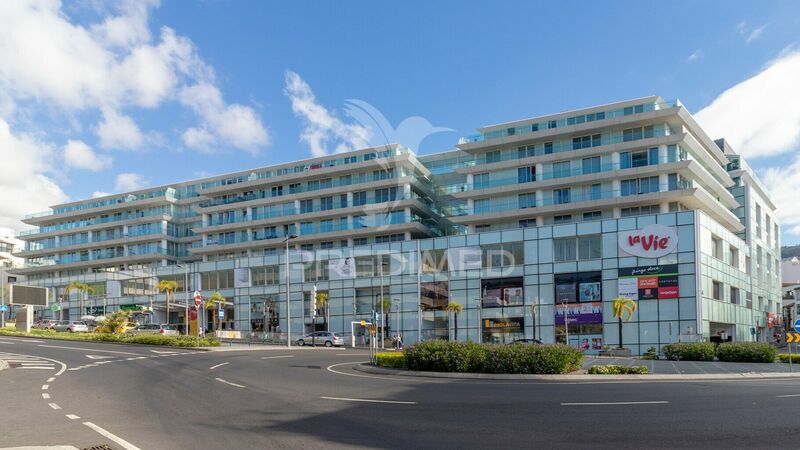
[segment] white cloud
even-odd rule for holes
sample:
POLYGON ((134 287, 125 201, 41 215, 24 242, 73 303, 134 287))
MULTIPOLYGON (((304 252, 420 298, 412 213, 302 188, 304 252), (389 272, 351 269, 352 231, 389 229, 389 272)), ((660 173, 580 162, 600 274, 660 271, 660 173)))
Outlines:
POLYGON ((107 196, 112 194, 107 192, 101 191, 94 191, 92 194, 92 198, 97 198, 107 196))
POLYGON ((702 49, 697 49, 687 58, 687 62, 693 62, 702 57, 704 53, 702 49))
POLYGON ((260 147, 269 144, 270 136, 261 123, 259 117, 251 108, 236 104, 226 106, 218 88, 212 84, 203 82, 182 89, 180 93, 180 100, 195 111, 202 120, 201 126, 187 129, 182 136, 185 144, 192 148, 209 151, 212 145, 229 145, 253 153, 260 147))
POLYGON ((69 168, 88 170, 97 172, 111 167, 112 162, 110 157, 106 155, 99 155, 92 150, 88 145, 81 141, 69 140, 63 148, 65 165, 69 168))
POLYGON ((3 162, 0 166, 0 191, 3 195, 0 199, 0 227, 11 228, 18 231, 27 227, 19 220, 27 214, 46 210, 49 206, 66 201, 67 197, 52 178, 57 169, 51 165, 56 153, 52 147, 29 135, 14 135, 9 125, 4 119, 0 117, 0 157, 3 162))
POLYGON ((128 149, 133 150, 141 147, 144 141, 142 133, 136 123, 128 116, 120 114, 112 109, 108 108, 104 108, 102 112, 103 119, 98 126, 96 131, 99 138, 99 142, 101 147, 109 149, 128 149))
POLYGON ((761 37, 762 34, 766 27, 766 25, 763 25, 750 31, 747 35, 745 39, 746 43, 750 43, 756 40, 761 37))
POLYGON ((294 114, 305 121, 305 128, 301 134, 300 139, 309 144, 313 156, 323 156, 334 152, 338 153, 369 146, 370 131, 367 127, 356 124, 348 124, 344 122, 318 103, 309 85, 295 72, 287 71, 285 75, 285 93, 290 99, 294 114))
POLYGON ((779 167, 771 167, 764 170, 759 174, 763 182, 770 193, 770 197, 776 206, 776 213, 784 230, 793 235, 800 236, 800 202, 797 201, 797 193, 800 192, 800 156, 795 156, 792 162, 779 167))
POLYGON ((736 28, 740 35, 741 35, 745 38, 745 42, 749 44, 750 43, 760 38, 767 26, 767 24, 764 24, 755 28, 751 26, 745 21, 742 21, 737 24, 736 28))
POLYGON ((115 186, 115 192, 125 192, 138 190, 144 188, 147 183, 143 175, 135 173, 122 173, 117 175, 115 186))
POLYGON ((800 142, 800 83, 800 51, 788 50, 772 61, 759 73, 723 92, 708 106, 697 113, 694 117, 713 138, 724 137, 736 151, 749 158, 755 158, 784 153, 796 148, 800 142))

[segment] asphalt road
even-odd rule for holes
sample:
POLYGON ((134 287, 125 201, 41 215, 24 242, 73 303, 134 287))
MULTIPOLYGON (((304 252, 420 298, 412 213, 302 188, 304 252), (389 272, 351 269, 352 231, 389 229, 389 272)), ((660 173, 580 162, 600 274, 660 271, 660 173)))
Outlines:
POLYGON ((203 352, 149 347, 0 337, 0 356, 16 367, 0 373, 0 448, 41 445, 71 445, 78 448, 105 445, 117 449, 382 448, 800 448, 800 380, 675 382, 592 382, 586 383, 425 379, 371 375, 352 370, 352 364, 368 358, 363 350, 331 349, 264 350, 244 352, 203 352))

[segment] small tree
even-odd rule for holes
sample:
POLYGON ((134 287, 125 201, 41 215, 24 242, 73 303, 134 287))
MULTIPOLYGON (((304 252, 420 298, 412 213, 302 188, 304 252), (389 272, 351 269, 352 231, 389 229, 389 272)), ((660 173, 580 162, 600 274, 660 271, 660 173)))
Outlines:
MULTIPOLYGON (((204 305, 206 310, 212 310, 216 310, 218 304, 224 304, 226 300, 219 292, 215 292, 206 300, 204 305)), ((212 315, 212 326, 213 330, 217 330, 217 315, 216 311, 212 315)))
POLYGON ((127 310, 119 310, 105 317, 105 320, 101 321, 96 331, 102 333, 112 333, 116 334, 123 333, 125 324, 130 320, 131 311, 127 310))
POLYGON ((452 312, 454 316, 454 340, 458 341, 458 315, 462 312, 463 308, 462 304, 455 302, 450 301, 445 307, 445 311, 452 312))
POLYGON ((391 299, 384 298, 377 304, 378 308, 381 308, 382 316, 381 332, 384 337, 386 337, 385 330, 389 315, 392 309, 393 303, 391 299))
POLYGON ((79 320, 84 314, 84 295, 88 300, 88 295, 96 293, 95 292, 94 288, 88 284, 77 281, 73 281, 66 287, 65 292, 67 298, 73 292, 79 292, 79 320))
POLYGON ((175 302, 174 295, 176 290, 178 286, 177 282, 170 280, 160 280, 156 288, 160 292, 165 292, 166 319, 166 323, 170 323, 170 301, 175 302))
POLYGON ((623 316, 626 316, 626 321, 630 321, 637 308, 636 302, 631 299, 619 297, 613 300, 613 316, 618 318, 619 345, 618 348, 623 349, 622 323, 623 321, 623 316))
POLYGON ((316 305, 318 310, 322 310, 323 314, 324 329, 328 332, 328 322, 329 294, 326 292, 318 292, 316 296, 316 305))

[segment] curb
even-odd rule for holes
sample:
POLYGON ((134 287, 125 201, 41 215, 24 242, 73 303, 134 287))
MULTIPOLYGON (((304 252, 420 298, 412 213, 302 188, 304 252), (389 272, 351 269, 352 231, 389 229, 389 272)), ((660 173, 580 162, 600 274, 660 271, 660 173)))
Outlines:
POLYGON ((385 368, 364 364, 354 366, 355 370, 371 374, 416 377, 460 379, 505 380, 528 380, 569 382, 574 381, 699 381, 724 380, 773 379, 800 378, 800 372, 790 373, 769 373, 759 372, 720 374, 658 374, 636 375, 590 375, 586 374, 572 375, 544 375, 522 374, 495 374, 428 372, 385 368))
POLYGON ((57 337, 28 336, 10 335, 4 335, 0 334, 0 338, 5 337, 11 338, 32 339, 40 339, 46 341, 57 341, 83 343, 91 343, 110 344, 128 346, 140 346, 156 348, 161 348, 202 351, 213 351, 214 348, 220 348, 218 347, 183 347, 175 346, 157 345, 134 343, 129 343, 109 341, 80 340, 72 339, 65 339, 57 337))

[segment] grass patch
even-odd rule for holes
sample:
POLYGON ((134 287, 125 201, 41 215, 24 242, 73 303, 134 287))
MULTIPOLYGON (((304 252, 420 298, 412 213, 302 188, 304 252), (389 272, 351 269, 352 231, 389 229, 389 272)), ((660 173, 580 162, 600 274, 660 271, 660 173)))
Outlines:
POLYGON ((215 347, 220 345, 220 341, 216 339, 207 337, 198 339, 191 336, 166 336, 155 334, 151 335, 139 334, 91 333, 80 333, 58 332, 50 330, 42 330, 34 329, 29 333, 20 332, 12 328, 7 327, 5 328, 0 328, 0 336, 38 337, 37 338, 77 341, 112 342, 132 344, 165 346, 184 347, 215 347))
POLYGON ((598 375, 616 375, 639 374, 648 374, 649 372, 647 366, 632 366, 610 365, 594 365, 589 368, 588 373, 598 375))

